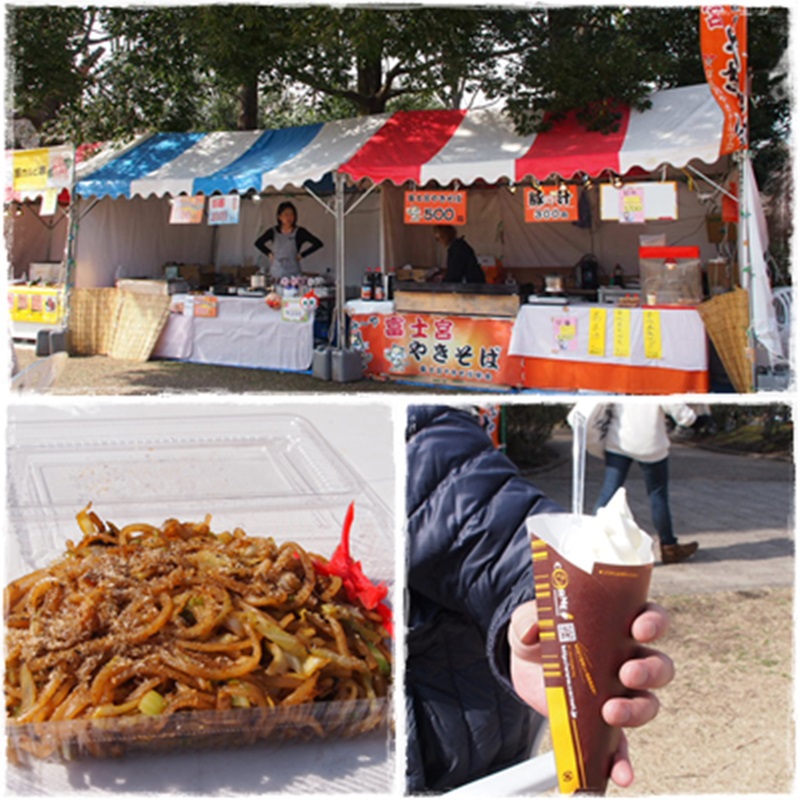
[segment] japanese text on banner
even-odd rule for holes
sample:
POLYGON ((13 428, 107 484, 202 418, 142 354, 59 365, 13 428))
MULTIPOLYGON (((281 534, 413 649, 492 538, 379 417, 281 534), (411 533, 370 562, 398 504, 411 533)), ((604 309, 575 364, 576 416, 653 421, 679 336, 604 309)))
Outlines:
POLYGON ((511 332, 511 321, 456 317, 443 317, 425 314, 395 314, 384 316, 353 317, 353 347, 365 352, 365 361, 368 371, 379 374, 422 376, 435 380, 468 382, 475 384, 503 384, 507 376, 508 360, 508 344, 511 332))
POLYGON ((631 312, 627 309, 615 309, 613 321, 614 327, 614 356, 626 358, 630 356, 631 348, 631 312))
POLYGON ((213 196, 209 198, 208 205, 208 225, 214 225, 236 224, 239 222, 240 210, 240 199, 239 195, 233 194, 222 196, 213 196))
POLYGON ((590 308, 589 327, 589 338, 588 351, 589 355, 601 357, 605 356, 606 350, 606 334, 607 312, 605 308, 590 308))
POLYGON ((562 184, 558 186, 536 186, 526 188, 524 194, 524 221, 531 223, 578 221, 578 198, 577 187, 562 184))
POLYGON ((724 114, 724 130, 720 154, 725 155, 748 148, 748 95, 747 10, 742 6, 709 5, 700 8, 700 46, 706 80, 724 114))
POLYGON ((467 195, 465 191, 438 191, 415 190, 405 192, 404 199, 404 224, 427 224, 432 225, 439 224, 462 225, 467 222, 467 195))
POLYGON ((661 320, 661 312, 657 310, 643 310, 643 329, 645 357, 648 359, 654 359, 659 360, 663 359, 661 320))

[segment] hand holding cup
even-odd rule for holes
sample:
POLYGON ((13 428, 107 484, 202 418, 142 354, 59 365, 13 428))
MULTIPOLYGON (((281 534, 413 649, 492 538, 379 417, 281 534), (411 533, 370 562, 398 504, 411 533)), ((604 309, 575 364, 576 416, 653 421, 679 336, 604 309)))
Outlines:
MULTIPOLYGON (((653 690, 665 687, 674 677, 673 661, 664 653, 646 646, 656 641, 665 634, 669 626, 669 618, 665 609, 654 603, 649 603, 634 620, 631 631, 632 637, 642 646, 634 658, 625 662, 619 670, 619 679, 623 686, 631 692, 631 696, 610 698, 602 707, 603 718, 610 725, 623 728, 634 728, 647 724, 658 714, 659 702, 653 690)), ((519 606, 512 615, 509 630, 509 640, 511 651, 510 667, 513 685, 521 698, 542 715, 548 715, 542 664, 538 619, 535 600, 519 606)), ((627 740, 622 735, 609 778, 618 786, 627 787, 633 782, 634 774, 628 753, 627 740)))

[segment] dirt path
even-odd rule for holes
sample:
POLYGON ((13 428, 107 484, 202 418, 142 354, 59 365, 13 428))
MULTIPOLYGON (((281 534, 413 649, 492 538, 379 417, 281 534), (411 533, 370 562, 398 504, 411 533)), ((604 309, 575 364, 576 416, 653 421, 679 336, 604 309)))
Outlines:
POLYGON ((657 718, 642 729, 629 731, 630 751, 637 779, 629 790, 610 785, 608 796, 776 794, 792 794, 794 779, 792 589, 779 589, 668 596, 657 599, 671 614, 672 628, 660 647, 676 661, 676 679, 659 693, 662 706, 657 718))

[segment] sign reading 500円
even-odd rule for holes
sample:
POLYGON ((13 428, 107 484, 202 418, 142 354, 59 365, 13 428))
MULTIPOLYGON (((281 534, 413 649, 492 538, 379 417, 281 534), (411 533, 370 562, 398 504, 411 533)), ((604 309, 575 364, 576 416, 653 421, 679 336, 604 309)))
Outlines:
POLYGON ((431 225, 440 224, 463 225, 467 219, 467 204, 466 191, 433 191, 415 190, 405 192, 404 201, 404 220, 406 224, 427 224, 431 225))

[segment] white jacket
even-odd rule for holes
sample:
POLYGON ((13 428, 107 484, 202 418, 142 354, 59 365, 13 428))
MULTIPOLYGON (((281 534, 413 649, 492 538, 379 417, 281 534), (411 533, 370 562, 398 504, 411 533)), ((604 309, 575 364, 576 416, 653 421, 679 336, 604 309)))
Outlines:
POLYGON ((624 455, 641 462, 654 463, 663 460, 668 456, 670 441, 667 433, 665 413, 673 418, 678 425, 688 427, 696 420, 696 413, 687 404, 636 403, 638 404, 613 404, 613 412, 605 442, 606 451, 624 455))

